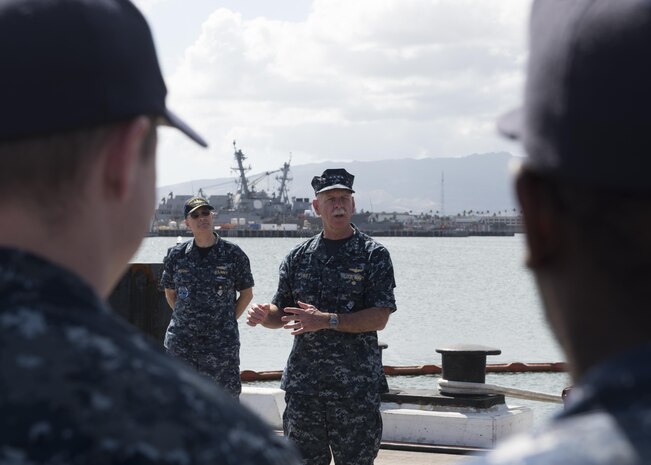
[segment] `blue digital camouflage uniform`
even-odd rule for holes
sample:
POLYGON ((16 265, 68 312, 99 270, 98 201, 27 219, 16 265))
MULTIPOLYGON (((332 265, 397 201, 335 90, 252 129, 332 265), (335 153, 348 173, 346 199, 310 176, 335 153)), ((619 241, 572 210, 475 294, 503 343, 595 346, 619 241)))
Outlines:
POLYGON ((651 344, 615 357, 589 371, 579 384, 574 386, 568 398, 565 410, 550 423, 532 434, 516 436, 507 441, 476 464, 519 465, 557 464, 562 465, 642 465, 651 463, 651 344))
POLYGON ((241 391, 240 370, 240 345, 238 324, 235 313, 235 305, 238 291, 253 287, 254 281, 251 273, 249 259, 240 247, 219 237, 206 257, 201 257, 193 240, 172 247, 165 258, 161 287, 176 290, 177 298, 166 334, 164 344, 169 353, 182 359, 203 374, 213 379, 234 397, 238 397, 241 391))
POLYGON ((139 331, 113 314, 90 288, 76 276, 61 268, 25 252, 0 248, 0 464, 163 464, 168 465, 211 464, 300 464, 286 440, 279 438, 250 413, 204 378, 152 345, 139 331))
MULTIPOLYGON (((388 390, 378 346, 377 332, 348 333, 328 329, 296 335, 280 386, 286 391, 287 407, 283 418, 285 434, 296 443, 307 464, 330 464, 330 447, 337 464, 371 464, 379 449, 382 431, 380 412, 380 394, 388 390)), ((296 307, 299 300, 314 306, 323 312, 346 314, 372 307, 396 308, 394 293, 395 283, 392 263, 387 249, 355 228, 353 235, 332 258, 327 253, 322 233, 299 245, 290 252, 281 265, 279 284, 273 303, 281 309, 290 306, 296 307)))

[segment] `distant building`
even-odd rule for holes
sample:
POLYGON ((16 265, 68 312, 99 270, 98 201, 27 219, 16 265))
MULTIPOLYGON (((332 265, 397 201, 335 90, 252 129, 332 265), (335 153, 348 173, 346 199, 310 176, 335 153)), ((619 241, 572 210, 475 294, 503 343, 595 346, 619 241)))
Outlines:
POLYGON ((511 230, 518 229, 520 232, 523 228, 522 215, 515 215, 513 216, 490 216, 485 218, 484 221, 491 226, 492 230, 511 230))

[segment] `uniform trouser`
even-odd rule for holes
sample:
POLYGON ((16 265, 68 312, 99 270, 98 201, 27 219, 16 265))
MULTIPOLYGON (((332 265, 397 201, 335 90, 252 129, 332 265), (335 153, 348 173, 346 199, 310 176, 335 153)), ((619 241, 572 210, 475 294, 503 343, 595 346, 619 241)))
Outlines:
POLYGON ((362 397, 330 399, 287 393, 285 399, 287 404, 283 417, 283 427, 285 435, 292 440, 299 450, 306 465, 329 465, 332 455, 336 465, 361 465, 372 464, 379 450, 382 433, 382 422, 380 412, 380 393, 369 393, 362 397))
MULTIPOLYGON (((239 356, 224 357, 223 355, 206 352, 199 353, 198 351, 176 346, 167 348, 168 353, 183 360, 201 374, 210 378, 223 388, 225 392, 235 398, 239 398, 241 391, 241 386, 239 364, 239 356)), ((239 351, 239 346, 235 350, 239 351)))
POLYGON ((239 398, 241 391, 241 385, 239 364, 228 363, 223 365, 215 362, 212 357, 206 357, 196 361, 195 367, 199 373, 207 376, 212 379, 223 388, 225 392, 235 398, 239 398))

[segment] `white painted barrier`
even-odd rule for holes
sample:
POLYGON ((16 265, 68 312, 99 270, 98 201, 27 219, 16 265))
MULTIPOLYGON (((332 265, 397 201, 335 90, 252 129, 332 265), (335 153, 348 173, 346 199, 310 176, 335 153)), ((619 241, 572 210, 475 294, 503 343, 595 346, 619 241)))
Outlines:
POLYGON ((533 423, 533 414, 530 409, 522 407, 508 407, 503 404, 486 410, 448 411, 433 411, 401 408, 397 409, 382 408, 383 428, 383 440, 421 444, 485 448, 492 448, 499 441, 513 433, 528 431, 533 423))
POLYGON ((245 406, 255 413, 275 430, 282 430, 282 415, 286 406, 284 398, 285 393, 283 390, 275 388, 267 388, 251 387, 243 386, 240 398, 241 404, 245 406))
MULTIPOLYGON (((444 407, 434 410, 411 404, 383 403, 381 409, 383 421, 383 440, 419 444, 487 448, 493 448, 497 442, 514 433, 528 431, 533 423, 533 411, 525 407, 510 407, 503 404, 484 409, 457 407, 444 407)), ((244 386, 240 398, 241 403, 259 416, 274 429, 282 430, 282 414, 285 408, 284 391, 280 389, 250 387, 244 386)))

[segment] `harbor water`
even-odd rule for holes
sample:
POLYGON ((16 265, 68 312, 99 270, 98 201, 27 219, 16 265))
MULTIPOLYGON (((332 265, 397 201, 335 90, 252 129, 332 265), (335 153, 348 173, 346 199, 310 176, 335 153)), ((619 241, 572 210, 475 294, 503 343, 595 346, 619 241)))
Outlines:
MULTIPOLYGON (((390 251, 395 270, 397 311, 392 315, 386 328, 379 333, 379 339, 389 345, 383 354, 383 364, 400 366, 407 365, 440 364, 441 358, 435 349, 458 343, 478 344, 502 349, 501 355, 488 357, 488 363, 513 362, 555 362, 565 360, 545 320, 541 304, 531 275, 524 265, 525 239, 522 234, 509 237, 383 237, 379 239, 390 251)), ((270 302, 276 289, 279 265, 289 250, 304 239, 296 238, 230 238, 249 256, 255 281, 253 302, 270 302)), ((282 370, 294 339, 287 331, 248 327, 243 316, 240 320, 241 348, 241 370, 282 370)), ((557 394, 570 382, 565 373, 488 373, 486 383, 557 394)), ((176 237, 151 237, 145 239, 132 259, 132 263, 152 263, 161 262, 168 248, 176 243, 176 237)), ((435 389, 438 375, 388 377, 391 388, 435 389)), ((507 398, 507 403, 534 408, 535 424, 539 423, 560 409, 561 405, 507 398)), ((277 381, 268 381, 261 385, 278 386, 277 381)))

